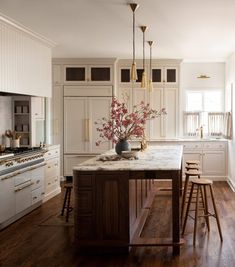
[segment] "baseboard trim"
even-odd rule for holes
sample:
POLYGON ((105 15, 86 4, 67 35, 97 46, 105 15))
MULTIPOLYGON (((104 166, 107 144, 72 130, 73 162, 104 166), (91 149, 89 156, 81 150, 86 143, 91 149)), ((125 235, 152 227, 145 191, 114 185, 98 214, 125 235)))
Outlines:
POLYGON ((235 192, 235 182, 233 181, 228 177, 227 180, 227 182, 233 192, 235 192))

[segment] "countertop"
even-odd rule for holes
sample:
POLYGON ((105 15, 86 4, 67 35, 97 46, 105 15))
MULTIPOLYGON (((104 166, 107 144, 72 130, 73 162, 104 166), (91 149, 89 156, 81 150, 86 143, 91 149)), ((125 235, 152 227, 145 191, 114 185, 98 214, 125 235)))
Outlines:
POLYGON ((181 165, 183 150, 183 145, 173 145, 165 146, 159 145, 161 146, 150 146, 144 151, 138 151, 138 159, 130 160, 126 159, 115 161, 106 161, 104 162, 99 160, 100 157, 106 155, 114 155, 115 153, 113 149, 100 156, 97 156, 82 163, 76 166, 74 166, 73 170, 84 171, 112 171, 125 170, 134 171, 138 170, 142 171, 155 170, 181 170, 181 165))
MULTIPOLYGON (((161 138, 157 139, 147 140, 149 143, 154 142, 185 142, 227 142, 228 140, 229 139, 221 138, 190 138, 161 138)), ((140 142, 137 140, 132 140, 131 143, 140 142)))

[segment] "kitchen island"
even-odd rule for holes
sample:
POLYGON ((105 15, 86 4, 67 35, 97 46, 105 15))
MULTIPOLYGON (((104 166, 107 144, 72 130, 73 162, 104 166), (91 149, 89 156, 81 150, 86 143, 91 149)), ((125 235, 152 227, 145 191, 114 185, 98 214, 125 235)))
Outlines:
MULTIPOLYGON (((90 252, 97 251, 128 252, 130 247, 135 246, 172 246, 174 255, 180 254, 180 246, 183 242, 180 238, 180 190, 182 183, 182 164, 183 146, 152 146, 142 152, 138 152, 138 159, 130 160, 127 159, 114 161, 100 161, 102 157, 98 156, 74 167, 73 172, 74 180, 75 208, 75 239, 79 250, 90 252), (140 237, 141 231, 150 209, 153 198, 153 184, 155 179, 172 179, 172 236, 166 236, 166 238, 144 238, 140 237)), ((113 150, 104 154, 107 156, 114 154, 113 150)))

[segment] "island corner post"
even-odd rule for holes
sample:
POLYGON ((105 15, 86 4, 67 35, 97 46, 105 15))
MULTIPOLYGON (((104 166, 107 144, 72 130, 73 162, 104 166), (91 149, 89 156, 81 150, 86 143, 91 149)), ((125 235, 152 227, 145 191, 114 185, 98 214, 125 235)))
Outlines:
MULTIPOLYGON (((112 162, 110 165, 99 162, 95 158, 75 167, 73 174, 75 202, 75 238, 76 244, 80 251, 89 252, 128 252, 130 247, 135 246, 173 246, 173 255, 180 255, 180 245, 184 244, 180 236, 180 191, 182 183, 182 148, 175 148, 175 153, 170 153, 172 147, 168 146, 164 148, 164 152, 169 152, 168 156, 166 160, 169 164, 175 162, 172 167, 164 167, 158 166, 155 170, 152 163, 148 168, 139 166, 135 168, 133 161, 122 169, 121 162, 112 162), (154 179, 172 179, 172 236, 164 238, 146 238, 140 237, 141 230, 147 217, 154 197, 153 190, 153 185, 154 179), (172 157, 170 161, 168 157, 172 157)), ((160 154, 156 152, 157 158, 160 158, 160 154)))

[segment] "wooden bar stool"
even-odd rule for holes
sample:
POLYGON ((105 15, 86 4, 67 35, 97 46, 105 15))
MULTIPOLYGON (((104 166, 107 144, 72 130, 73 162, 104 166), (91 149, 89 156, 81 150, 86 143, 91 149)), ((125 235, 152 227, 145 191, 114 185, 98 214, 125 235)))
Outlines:
POLYGON ((222 233, 218 214, 217 209, 215 203, 214 195, 212 186, 213 182, 211 180, 205 179, 192 179, 192 185, 191 189, 188 203, 185 217, 183 226, 182 235, 184 234, 186 226, 188 216, 189 216, 190 205, 191 205, 194 187, 196 187, 196 199, 195 216, 193 219, 195 220, 194 225, 193 245, 195 246, 196 240, 196 235, 197 227, 198 217, 205 217, 208 227, 208 231, 210 231, 209 220, 209 216, 213 216, 216 220, 221 242, 223 241, 222 233), (204 215, 199 215, 199 193, 203 191, 204 192, 205 200, 205 204, 204 215), (214 214, 208 211, 207 191, 206 190, 208 186, 210 191, 213 206, 214 214))
POLYGON ((64 214, 65 208, 66 210, 66 222, 68 222, 69 214, 69 212, 71 212, 73 208, 70 206, 71 194, 71 192, 73 187, 74 186, 70 183, 64 185, 65 191, 65 195, 63 203, 62 211, 61 212, 61 216, 65 215, 64 214))
POLYGON ((200 161, 196 160, 187 160, 185 163, 188 165, 200 165, 200 161))
POLYGON ((185 179, 183 193, 181 207, 181 220, 183 219, 185 207, 186 202, 186 198, 189 185, 189 178, 190 176, 197 177, 199 180, 201 176, 201 172, 197 171, 199 170, 191 169, 193 170, 189 170, 185 172, 185 179))
POLYGON ((185 166, 186 171, 193 170, 199 170, 199 168, 200 168, 198 164, 190 164, 185 166))

